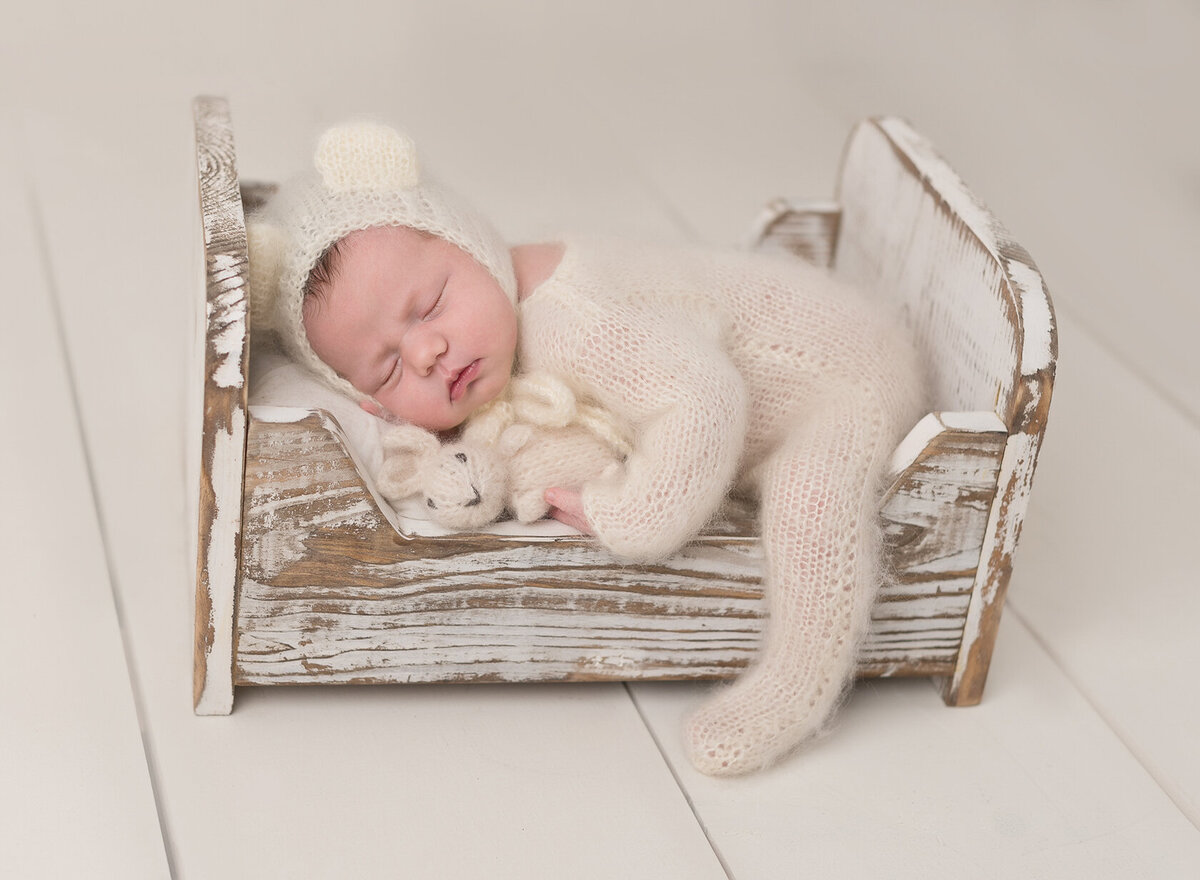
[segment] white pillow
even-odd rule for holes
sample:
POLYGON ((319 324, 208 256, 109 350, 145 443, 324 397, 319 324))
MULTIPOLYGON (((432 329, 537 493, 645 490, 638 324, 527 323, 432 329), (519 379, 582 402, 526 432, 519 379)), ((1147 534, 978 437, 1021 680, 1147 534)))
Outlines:
POLYGON ((342 427, 354 457, 373 483, 383 461, 380 432, 387 425, 384 421, 362 410, 357 403, 328 387, 305 369, 276 350, 265 349, 252 351, 248 402, 252 406, 282 406, 327 410, 342 427))

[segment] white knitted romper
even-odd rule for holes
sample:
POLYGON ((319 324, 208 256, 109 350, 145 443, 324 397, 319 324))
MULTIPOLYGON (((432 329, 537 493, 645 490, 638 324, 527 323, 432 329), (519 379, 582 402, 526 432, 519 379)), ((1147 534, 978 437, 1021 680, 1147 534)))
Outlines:
POLYGON ((880 580, 877 511, 884 468, 895 445, 921 414, 919 361, 905 338, 855 291, 833 280, 826 272, 793 258, 643 246, 601 241, 568 241, 560 266, 520 306, 519 364, 522 370, 546 370, 565 378, 580 399, 605 407, 635 444, 621 475, 587 483, 582 493, 585 512, 599 539, 616 553, 635 561, 655 561, 675 552, 707 523, 736 482, 759 493, 769 618, 762 650, 754 665, 733 685, 721 689, 689 719, 686 739, 691 759, 702 771, 715 774, 743 773, 769 764, 817 731, 832 713, 854 670, 855 655, 880 580))

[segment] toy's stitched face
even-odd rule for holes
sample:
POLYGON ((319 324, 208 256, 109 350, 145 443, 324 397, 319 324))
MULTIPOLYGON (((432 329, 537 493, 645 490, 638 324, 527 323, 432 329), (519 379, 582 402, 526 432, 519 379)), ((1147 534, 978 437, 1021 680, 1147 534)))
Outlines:
POLYGON ((444 459, 438 462, 436 476, 432 479, 437 491, 425 494, 428 508, 444 511, 467 508, 479 505, 482 500, 482 495, 469 466, 469 456, 463 452, 457 452, 449 459, 444 459))
POLYGON ((476 409, 501 394, 511 375, 516 342, 516 316, 511 304, 491 274, 467 254, 445 240, 402 227, 379 227, 352 233, 344 239, 336 272, 323 297, 305 302, 304 327, 315 354, 358 389, 376 400, 389 414, 429 430, 440 431, 458 426, 476 409))
POLYGON ((504 486, 498 462, 477 450, 468 450, 462 447, 449 446, 443 448, 429 465, 424 487, 425 502, 435 520, 451 527, 477 527, 492 521, 500 514, 504 501, 504 486))

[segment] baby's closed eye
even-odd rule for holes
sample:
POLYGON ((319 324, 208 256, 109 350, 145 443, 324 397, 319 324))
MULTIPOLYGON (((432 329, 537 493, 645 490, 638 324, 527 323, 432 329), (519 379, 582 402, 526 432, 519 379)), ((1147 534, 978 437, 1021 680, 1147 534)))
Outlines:
POLYGON ((397 355, 392 362, 389 371, 377 385, 377 390, 393 384, 398 380, 402 372, 402 359, 397 355))
POLYGON ((445 285, 443 284, 436 297, 423 316, 423 320, 431 320, 437 317, 443 311, 445 300, 445 285))

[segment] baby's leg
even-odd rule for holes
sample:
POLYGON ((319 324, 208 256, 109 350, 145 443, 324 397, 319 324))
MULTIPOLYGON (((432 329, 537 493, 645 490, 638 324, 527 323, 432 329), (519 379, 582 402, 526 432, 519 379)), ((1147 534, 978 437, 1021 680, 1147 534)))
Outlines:
POLYGON ((731 686, 721 690, 688 719, 686 738, 691 760, 701 771, 714 775, 729 775, 761 769, 816 733, 831 715, 854 672, 856 648, 869 623, 869 613, 879 580, 877 507, 882 473, 895 442, 896 404, 867 390, 828 401, 808 414, 760 469, 762 538, 767 560, 765 583, 769 615, 764 641, 755 665, 731 686))

